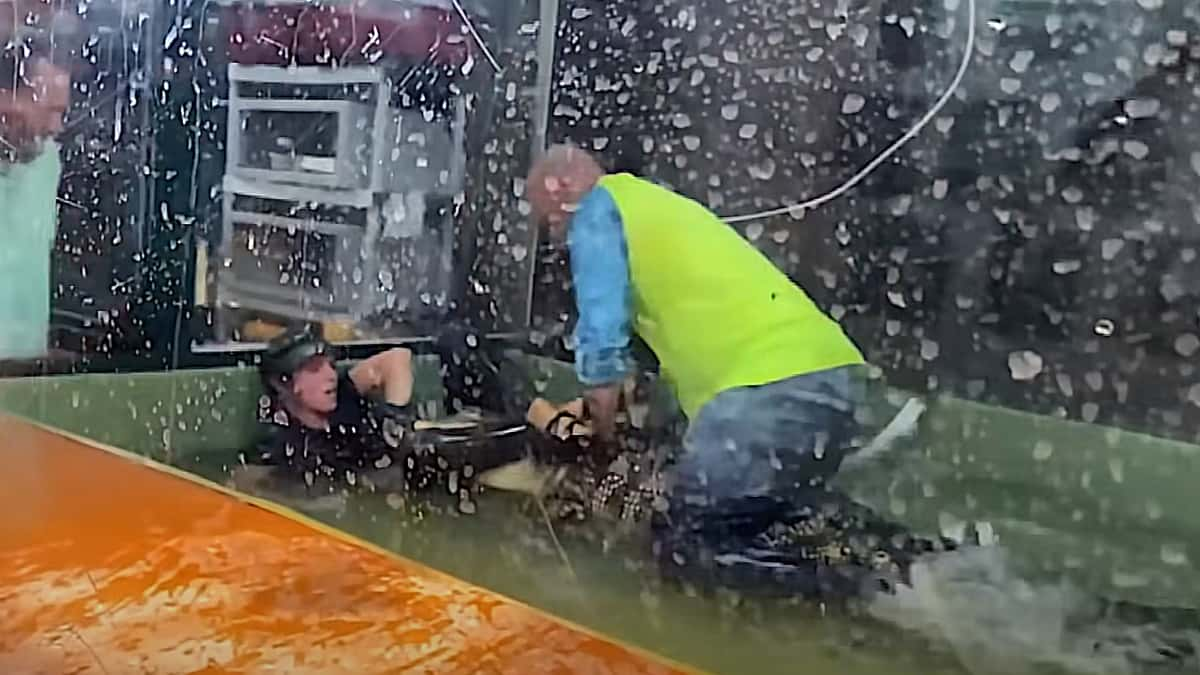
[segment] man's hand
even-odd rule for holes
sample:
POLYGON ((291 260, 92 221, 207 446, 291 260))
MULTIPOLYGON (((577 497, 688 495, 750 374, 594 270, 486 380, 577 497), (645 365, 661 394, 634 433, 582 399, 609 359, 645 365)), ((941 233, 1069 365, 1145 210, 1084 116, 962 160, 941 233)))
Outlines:
POLYGON ((615 429, 615 419, 619 406, 621 390, 620 382, 614 384, 593 388, 586 391, 584 396, 594 436, 602 441, 612 441, 615 429))

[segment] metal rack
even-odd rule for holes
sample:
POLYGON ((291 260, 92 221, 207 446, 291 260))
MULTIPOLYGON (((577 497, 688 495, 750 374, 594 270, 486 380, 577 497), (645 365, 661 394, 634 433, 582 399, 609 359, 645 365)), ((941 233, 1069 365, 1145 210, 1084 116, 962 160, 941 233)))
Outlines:
MULTIPOLYGON (((422 284, 411 273, 431 257, 448 260, 453 244, 453 229, 449 220, 428 228, 424 209, 431 199, 447 200, 461 189, 465 167, 465 107, 459 99, 448 131, 415 112, 390 107, 392 87, 386 71, 372 66, 336 68, 231 65, 226 160, 222 207, 223 231, 218 250, 222 263, 216 270, 217 303, 224 309, 259 311, 299 320, 352 322, 390 308, 401 314, 411 305, 401 296, 415 294, 422 284), (274 121, 311 134, 324 129, 328 142, 291 138, 273 128, 274 121), (261 114, 266 122, 251 126, 247 118, 261 114), (397 211, 408 221, 397 224, 397 211)), ((449 268, 444 279, 429 281, 426 286, 449 287, 449 268)), ((227 337, 233 328, 218 321, 218 332, 227 337)))

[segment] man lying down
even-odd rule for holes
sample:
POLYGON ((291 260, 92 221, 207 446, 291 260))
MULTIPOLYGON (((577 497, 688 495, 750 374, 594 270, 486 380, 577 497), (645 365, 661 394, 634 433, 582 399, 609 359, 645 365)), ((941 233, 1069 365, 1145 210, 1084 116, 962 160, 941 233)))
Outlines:
MULTIPOLYGON (((630 480, 640 469, 624 470, 615 462, 611 472, 593 462, 586 438, 579 434, 582 405, 569 405, 561 411, 540 398, 528 405, 528 424, 510 411, 527 406, 517 385, 506 388, 479 370, 496 369, 489 360, 461 347, 469 342, 462 330, 443 328, 437 349, 446 372, 447 408, 471 410, 442 420, 418 420, 413 403, 413 354, 401 347, 380 352, 350 367, 337 367, 331 357, 331 347, 307 330, 292 330, 268 343, 259 367, 263 390, 256 410, 261 436, 253 450, 242 453, 230 481, 231 487, 309 509, 341 506, 347 493, 363 490, 395 493, 454 487, 464 505, 473 503, 472 494, 484 486, 502 490, 537 494, 553 503, 562 518, 583 522, 610 512, 614 521, 641 523, 651 502, 651 483, 630 480), (566 432, 560 438, 531 431, 548 429, 551 421, 566 432), (489 414, 476 413, 470 404, 486 405, 489 414), (626 489, 633 482, 640 486, 635 490, 626 489)), ((640 456, 623 452, 624 458, 642 462, 640 456)))
POLYGON ((264 390, 257 409, 262 438, 251 452, 241 454, 242 464, 232 473, 231 486, 288 503, 299 503, 308 508, 336 507, 347 493, 358 490, 396 492, 426 489, 438 484, 460 495, 464 509, 471 509, 470 487, 477 473, 521 459, 526 454, 525 423, 468 413, 437 421, 419 420, 412 406, 413 381, 412 352, 402 348, 388 349, 345 369, 335 366, 328 345, 306 330, 293 330, 271 341, 261 358, 260 373, 264 390))

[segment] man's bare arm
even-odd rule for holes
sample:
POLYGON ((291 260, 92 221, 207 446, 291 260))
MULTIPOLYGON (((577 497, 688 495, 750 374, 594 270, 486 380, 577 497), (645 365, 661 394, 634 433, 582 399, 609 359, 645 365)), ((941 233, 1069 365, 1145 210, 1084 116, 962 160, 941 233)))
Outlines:
POLYGON ((367 358, 352 368, 349 375, 356 388, 361 394, 382 393, 387 403, 398 406, 406 405, 411 401, 413 388, 412 351, 402 348, 393 348, 367 358))

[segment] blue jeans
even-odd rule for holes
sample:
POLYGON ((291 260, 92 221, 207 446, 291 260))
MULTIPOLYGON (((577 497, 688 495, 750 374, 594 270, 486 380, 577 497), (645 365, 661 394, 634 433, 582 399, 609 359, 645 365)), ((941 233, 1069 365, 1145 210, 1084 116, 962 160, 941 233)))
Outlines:
POLYGON ((854 415, 862 396, 862 384, 854 367, 845 367, 793 377, 761 386, 725 390, 706 404, 692 421, 683 440, 684 452, 671 472, 669 485, 674 497, 695 505, 751 497, 775 496, 787 498, 798 489, 815 486, 836 473, 845 453, 852 445, 857 429, 854 415))
MULTIPOLYGON (((864 386, 857 367, 844 367, 794 377, 760 386, 723 391, 701 409, 686 433, 683 453, 667 472, 668 510, 654 519, 656 558, 667 577, 704 586, 728 586, 743 591, 765 590, 769 595, 790 594, 820 596, 857 594, 869 566, 830 564, 829 547, 846 548, 841 545, 847 534, 890 537, 902 531, 827 487, 846 453, 855 446, 858 427, 854 414, 863 396, 864 386)), ((875 556, 874 550, 861 553, 864 560, 875 556)))

